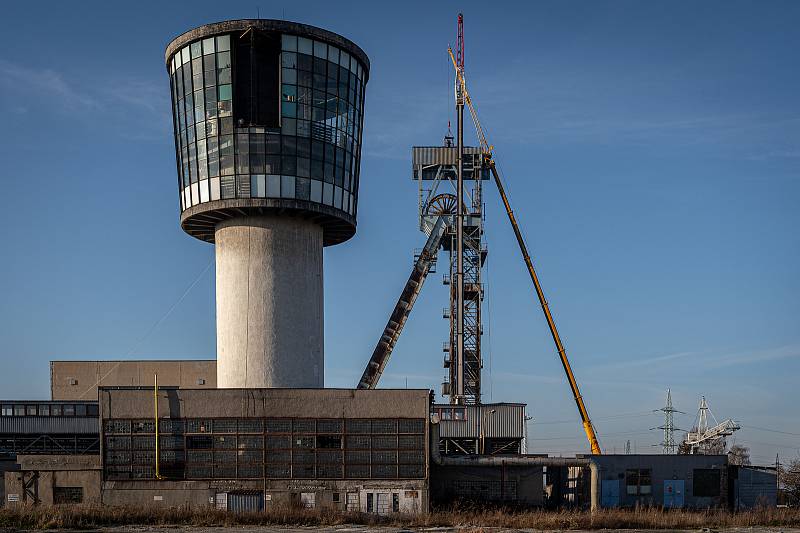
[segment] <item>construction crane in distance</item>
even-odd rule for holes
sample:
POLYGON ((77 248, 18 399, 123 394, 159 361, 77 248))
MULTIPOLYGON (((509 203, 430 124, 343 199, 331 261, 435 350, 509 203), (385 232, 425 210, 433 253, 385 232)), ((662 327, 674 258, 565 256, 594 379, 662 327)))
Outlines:
POLYGON ((709 408, 704 395, 701 399, 696 422, 692 430, 688 432, 679 447, 679 454, 702 454, 711 455, 724 454, 726 447, 726 439, 742 427, 732 419, 727 419, 719 424, 709 408), (709 414, 714 422, 714 426, 709 425, 709 414))
MULTIPOLYGON (((532 282, 569 383, 573 396, 579 411, 583 426, 593 454, 598 455, 602 453, 595 431, 567 356, 565 348, 559 334, 526 245, 508 198, 495 162, 493 158, 493 146, 488 143, 484 130, 480 122, 471 97, 467 89, 464 68, 463 16, 459 13, 458 20, 458 58, 454 53, 451 47, 447 48, 453 66, 456 72, 456 88, 457 96, 461 96, 470 113, 484 158, 489 167, 501 198, 532 282)), ((463 119, 460 114, 457 119, 463 119)))

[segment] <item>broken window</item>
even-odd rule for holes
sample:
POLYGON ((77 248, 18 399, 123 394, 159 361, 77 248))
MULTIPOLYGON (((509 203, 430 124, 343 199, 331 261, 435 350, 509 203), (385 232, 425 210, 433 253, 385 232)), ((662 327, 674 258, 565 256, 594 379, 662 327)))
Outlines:
POLYGON ((626 482, 626 491, 628 495, 647 495, 652 493, 651 469, 628 469, 625 474, 626 482))
POLYGON ((339 435, 318 435, 317 438, 317 448, 330 449, 340 449, 342 446, 342 437, 339 435))

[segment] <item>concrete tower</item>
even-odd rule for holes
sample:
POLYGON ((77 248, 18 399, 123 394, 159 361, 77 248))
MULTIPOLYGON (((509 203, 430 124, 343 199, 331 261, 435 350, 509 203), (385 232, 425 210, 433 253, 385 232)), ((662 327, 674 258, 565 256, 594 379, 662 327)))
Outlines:
POLYGON ((316 27, 277 20, 235 20, 201 26, 174 39, 166 49, 166 66, 170 76, 182 228, 190 235, 216 245, 217 354, 218 387, 324 387, 323 324, 323 247, 343 242, 355 235, 365 86, 368 80, 369 60, 359 47, 341 36, 316 27))

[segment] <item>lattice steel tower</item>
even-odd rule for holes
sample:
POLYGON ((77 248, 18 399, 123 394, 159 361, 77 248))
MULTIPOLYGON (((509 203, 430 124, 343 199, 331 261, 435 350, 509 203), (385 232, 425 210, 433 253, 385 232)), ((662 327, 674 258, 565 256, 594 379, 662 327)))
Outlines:
POLYGON ((661 444, 664 454, 675 454, 678 446, 674 438, 674 432, 676 429, 674 425, 674 413, 683 413, 673 408, 671 396, 671 391, 669 388, 667 392, 666 404, 664 407, 658 410, 664 413, 664 424, 656 429, 663 429, 663 440, 661 444))
POLYGON ((482 280, 482 268, 488 255, 484 239, 482 181, 488 178, 488 169, 484 167, 480 149, 476 147, 463 147, 463 159, 464 207, 462 232, 463 270, 463 360, 459 361, 458 353, 459 339, 458 314, 458 234, 456 230, 457 194, 456 190, 458 149, 453 144, 453 138, 447 135, 443 147, 412 147, 412 162, 414 179, 418 181, 420 229, 429 235, 436 218, 447 215, 448 225, 447 233, 442 240, 441 247, 449 253, 449 268, 442 281, 450 287, 449 305, 442 314, 449 321, 449 338, 442 348, 445 353, 444 366, 447 371, 441 392, 455 404, 477 404, 481 402, 481 380, 482 358, 481 352, 483 287, 482 280))

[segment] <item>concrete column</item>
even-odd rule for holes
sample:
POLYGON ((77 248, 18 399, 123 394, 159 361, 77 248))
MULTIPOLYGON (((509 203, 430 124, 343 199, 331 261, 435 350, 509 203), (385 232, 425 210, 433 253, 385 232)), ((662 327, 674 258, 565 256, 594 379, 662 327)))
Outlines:
POLYGON ((319 225, 302 219, 283 216, 251 216, 232 219, 219 223, 215 229, 217 332, 217 382, 219 388, 249 388, 272 387, 319 388, 324 386, 323 321, 323 230, 319 225))

